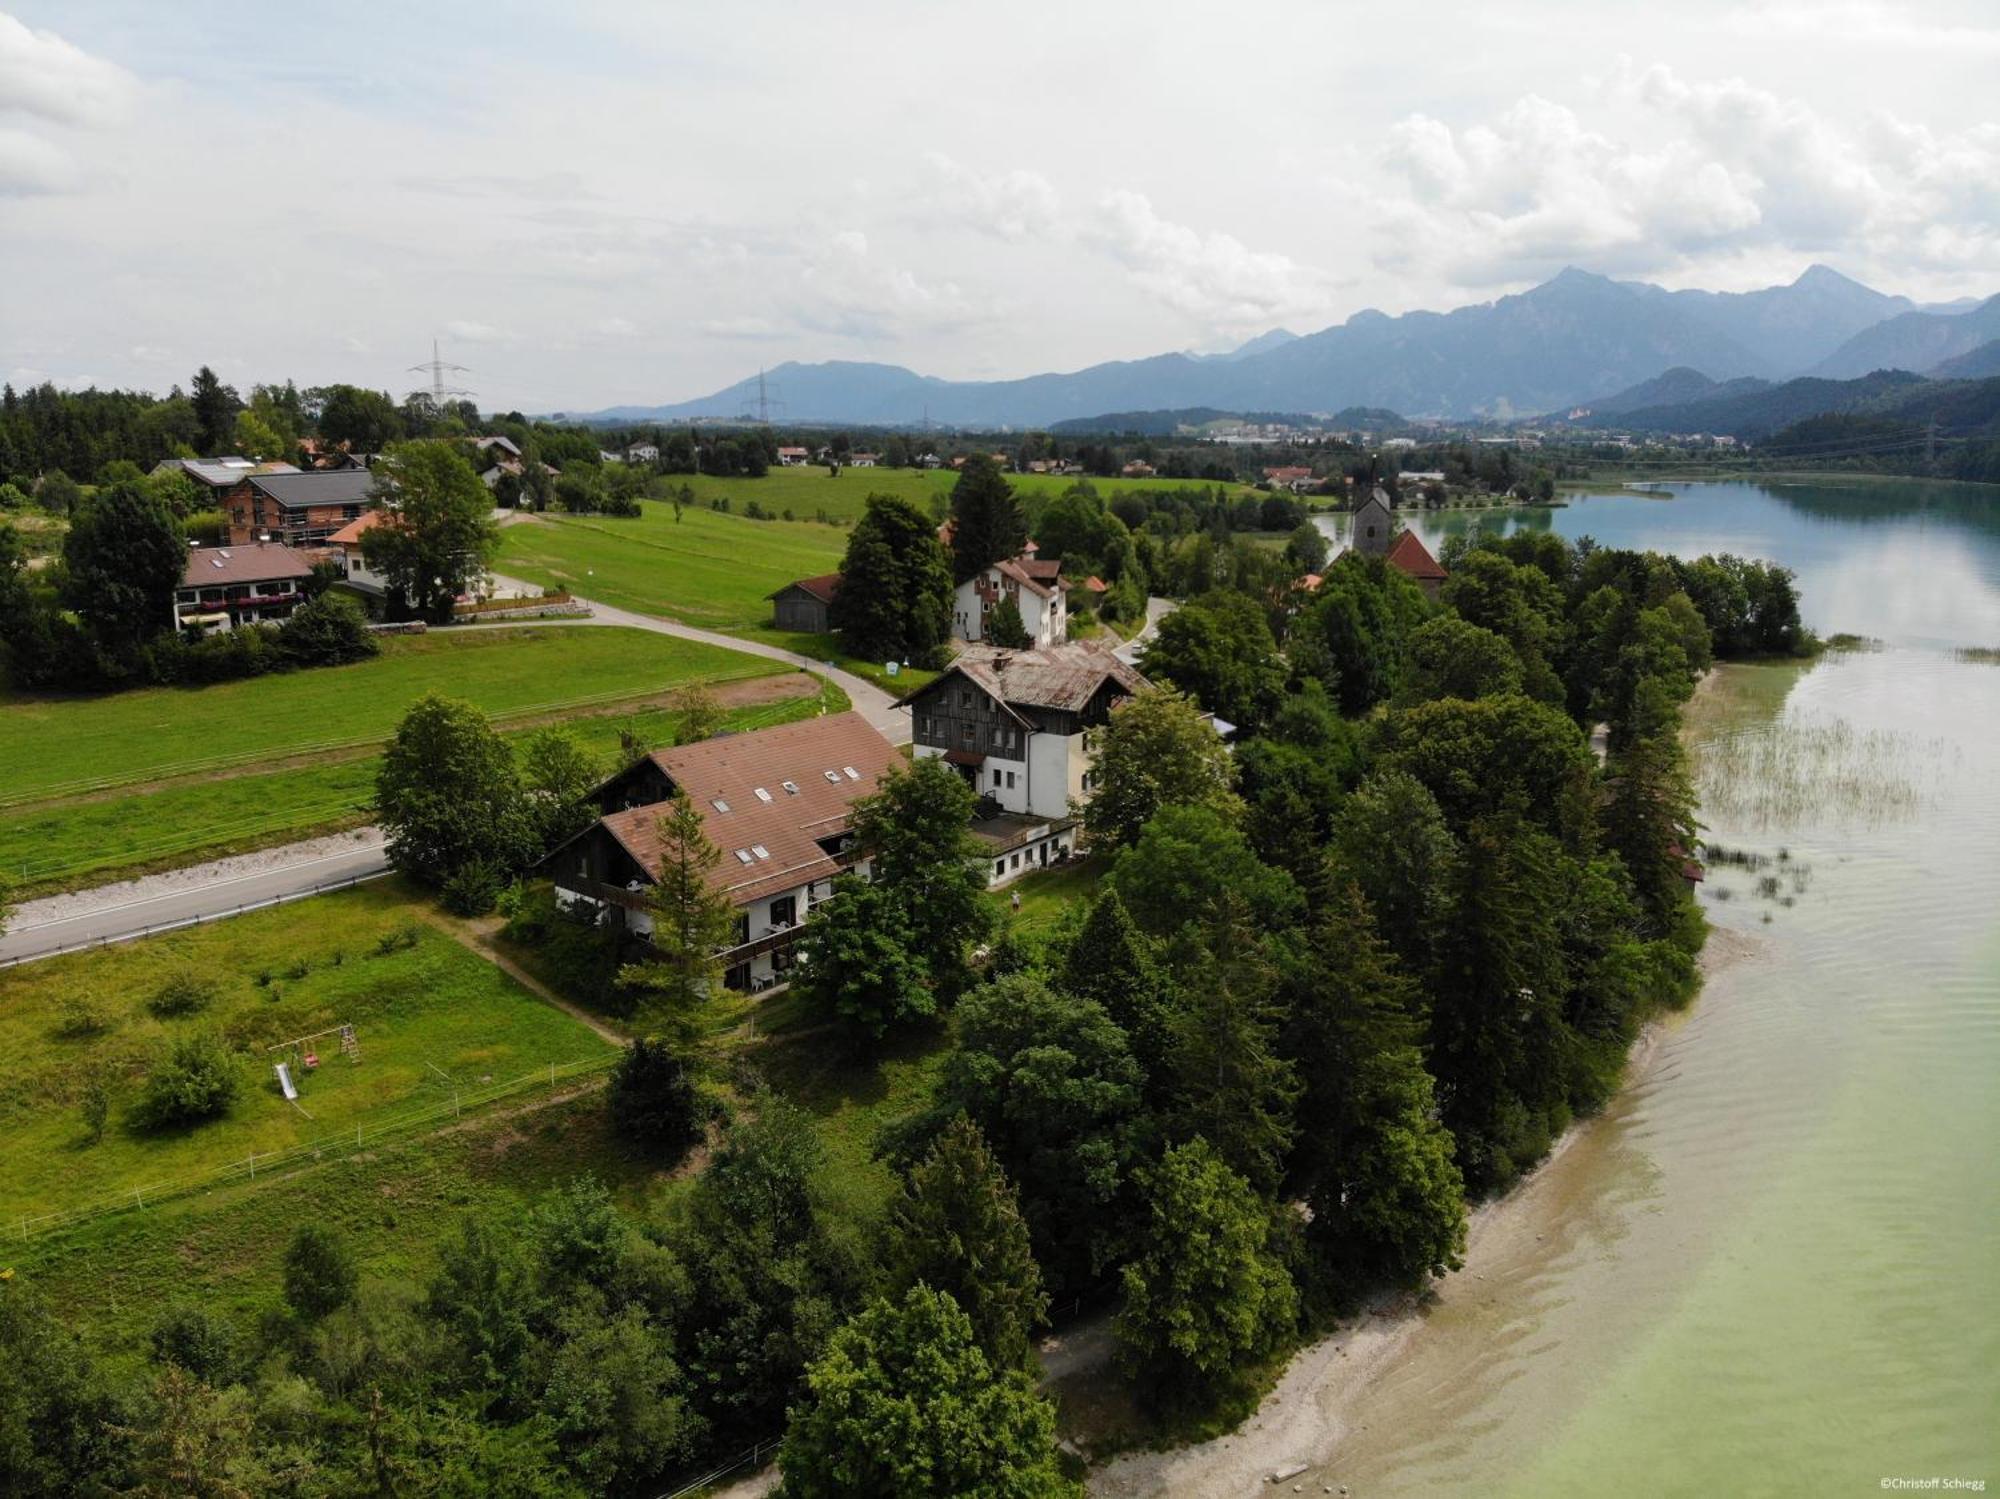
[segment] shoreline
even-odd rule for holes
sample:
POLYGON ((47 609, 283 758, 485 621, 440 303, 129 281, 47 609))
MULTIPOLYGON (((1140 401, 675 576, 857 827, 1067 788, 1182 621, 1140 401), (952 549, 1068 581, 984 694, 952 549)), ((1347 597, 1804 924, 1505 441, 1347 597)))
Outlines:
MULTIPOLYGON (((1573 1122, 1538 1165, 1501 1196, 1480 1204, 1469 1213, 1464 1267, 1435 1283, 1425 1299, 1407 1292, 1384 1296, 1295 1354, 1255 1412, 1235 1432, 1192 1447, 1124 1453, 1089 1475, 1091 1499, 1146 1499, 1157 1494, 1202 1499, 1229 1499, 1278 1484, 1277 1474, 1292 1476, 1331 1465, 1358 1418, 1358 1407, 1371 1387, 1413 1349, 1433 1307, 1479 1293, 1477 1287, 1504 1267, 1532 1257, 1561 1212, 1560 1169, 1574 1147, 1653 1071, 1670 1028, 1689 1015, 1714 977, 1757 952, 1755 938, 1712 924, 1698 960, 1702 984, 1689 1004, 1648 1020, 1633 1041, 1617 1093, 1601 1113, 1573 1122)), ((1718 692, 1726 673, 1719 665, 1704 673, 1686 707, 1690 719, 1718 692)))
MULTIPOLYGON (((1205 1499, 1236 1499, 1258 1487, 1272 1487, 1275 1474, 1321 1469, 1337 1461, 1340 1445, 1355 1428, 1358 1406, 1372 1385, 1412 1350, 1433 1306, 1478 1293, 1477 1286, 1509 1264, 1532 1256, 1561 1205, 1548 1201, 1559 1196, 1560 1168, 1576 1143, 1606 1117, 1600 1114, 1572 1123, 1540 1163, 1503 1195, 1477 1206, 1469 1215, 1465 1267, 1435 1284, 1431 1297, 1421 1302, 1409 1292, 1386 1296, 1296 1353, 1254 1414, 1234 1432, 1198 1445, 1168 1450, 1124 1453, 1090 1475, 1088 1489, 1092 1499, 1145 1499, 1158 1495, 1205 1499)), ((1649 1020, 1635 1039, 1619 1089, 1621 1097, 1647 1077, 1659 1060, 1662 1041, 1675 1022, 1692 1012, 1692 1005, 1649 1020)), ((1723 928, 1712 928, 1700 960, 1703 984, 1756 951, 1755 941, 1723 928)))

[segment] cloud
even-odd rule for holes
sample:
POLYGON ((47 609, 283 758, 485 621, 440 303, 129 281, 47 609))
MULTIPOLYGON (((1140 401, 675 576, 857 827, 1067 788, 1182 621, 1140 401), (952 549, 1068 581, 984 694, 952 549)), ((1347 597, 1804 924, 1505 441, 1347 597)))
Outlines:
POLYGON ((1834 123, 1804 103, 1737 80, 1692 81, 1661 65, 1639 70, 1623 60, 1590 101, 1590 119, 1577 109, 1530 93, 1488 120, 1455 128, 1429 115, 1412 114, 1391 127, 1369 166, 1340 190, 1372 203, 1372 254, 1380 268, 1420 267, 1466 290, 1535 281, 1573 262, 1612 273, 1666 275, 1732 260, 1763 263, 1830 257, 1885 267, 1912 259, 1971 272, 1992 264, 2000 215, 2000 126, 1942 135, 1877 112, 1859 129, 1834 123))
POLYGON ((77 179, 77 166, 67 152, 40 137, 24 131, 0 127, 0 196, 24 196, 64 192, 74 186, 77 179))
POLYGON ((1325 309, 1332 283, 1324 274, 1302 266, 1282 254, 1252 250, 1230 234, 1216 231, 1203 232, 1159 217, 1146 195, 1121 189, 1105 195, 1084 238, 1125 266, 1140 287, 1186 316, 1211 327, 1262 327, 1290 317, 1308 317, 1325 309))
POLYGON ((494 344, 512 342, 514 337, 510 332, 482 322, 469 320, 453 320, 443 325, 445 335, 461 343, 482 344, 494 344))
POLYGON ((2000 28, 1931 23, 1914 14, 1908 5, 1893 7, 1864 0, 1851 0, 1847 3, 1806 5, 1785 1, 1733 10, 1723 21, 1722 30, 1758 42, 1806 43, 1875 49, 1886 47, 1940 53, 1959 59, 2000 54, 2000 28))
POLYGON ((941 153, 931 152, 924 159, 937 180, 933 204, 939 216, 1013 244, 1062 231, 1062 210, 1060 196, 1047 178, 1033 171, 1019 169, 985 176, 941 153))
POLYGON ((641 331, 637 324, 627 318, 614 316, 601 319, 593 325, 593 331, 601 336, 615 338, 629 338, 639 336, 641 331))
POLYGON ((847 339, 881 341, 965 329, 994 321, 1000 310, 976 300, 951 280, 930 280, 873 253, 865 232, 846 228, 802 246, 786 301, 794 322, 802 328, 847 339))
POLYGON ((0 112, 18 112, 60 125, 98 126, 117 123, 125 117, 137 89, 134 77, 117 65, 91 55, 52 32, 32 30, 12 16, 0 12, 0 112))

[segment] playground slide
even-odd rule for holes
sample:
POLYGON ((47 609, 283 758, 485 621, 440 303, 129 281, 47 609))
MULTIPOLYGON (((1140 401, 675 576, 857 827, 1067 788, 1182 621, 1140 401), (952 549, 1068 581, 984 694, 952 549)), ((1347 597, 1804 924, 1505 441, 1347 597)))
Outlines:
POLYGON ((288 1065, 284 1063, 278 1063, 275 1069, 284 1096, 287 1100, 296 1101, 299 1095, 289 1073, 288 1065))

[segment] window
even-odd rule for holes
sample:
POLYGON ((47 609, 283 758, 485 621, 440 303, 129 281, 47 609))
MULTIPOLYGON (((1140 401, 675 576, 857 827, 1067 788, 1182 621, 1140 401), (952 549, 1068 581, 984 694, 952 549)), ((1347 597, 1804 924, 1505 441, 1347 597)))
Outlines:
POLYGON ((843 766, 843 773, 849 781, 857 781, 861 778, 858 770, 851 766, 843 766))
POLYGON ((1004 875, 1007 867, 1005 858, 995 861, 994 870, 994 875, 996 878, 1004 875))
POLYGON ((962 738, 964 742, 969 744, 973 742, 975 735, 975 726, 972 722, 968 721, 962 724, 962 738))
POLYGON ((751 849, 751 853, 759 860, 768 860, 771 856, 767 847, 761 844, 754 844, 751 849))
POLYGON ((1013 868, 1018 869, 1021 863, 1021 855, 1017 852, 1011 856, 1011 863, 1013 868))
POLYGON ((797 898, 793 894, 774 899, 770 904, 770 922, 773 927, 788 927, 794 925, 797 919, 797 898))
POLYGON ((992 772, 992 784, 997 789, 1002 785, 1003 773, 999 767, 995 767, 992 772))
POLYGON ((770 803, 774 801, 772 794, 762 787, 757 787, 754 791, 755 796, 762 802, 766 803, 770 803))
POLYGON ((839 772, 828 770, 823 772, 824 778, 831 784, 838 784, 840 780, 839 772))
POLYGON ((1010 770, 1006 772, 1005 779, 1007 789, 1014 789, 1016 784, 1016 773, 1010 770))
POLYGON ((731 810, 729 803, 724 799, 719 797, 712 799, 712 805, 718 813, 727 813, 731 810))
POLYGON ((790 780, 786 780, 781 783, 784 791, 789 795, 799 795, 799 788, 797 784, 790 780))
POLYGON ((753 856, 750 850, 738 848, 734 852, 740 863, 747 866, 753 862, 753 856))
POLYGON ((732 991, 741 992, 749 989, 750 979, 750 965, 742 962, 727 969, 724 976, 724 987, 732 991))

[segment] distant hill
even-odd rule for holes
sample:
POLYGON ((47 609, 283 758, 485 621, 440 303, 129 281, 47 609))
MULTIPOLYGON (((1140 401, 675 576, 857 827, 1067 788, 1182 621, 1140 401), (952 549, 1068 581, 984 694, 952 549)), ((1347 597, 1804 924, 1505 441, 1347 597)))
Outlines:
POLYGON ((1996 296, 1963 313, 1907 312, 1858 333, 1811 371, 1835 379, 1851 378, 1879 369, 1900 369, 1925 374, 1946 361, 1968 353, 2000 336, 2000 296, 1996 296))
MULTIPOLYGON (((1950 325, 1922 368, 2000 336, 2000 326, 1978 331, 1995 303, 1959 315, 1916 310, 1910 300, 1878 292, 1817 265, 1790 284, 1746 293, 1677 292, 1570 269, 1529 291, 1445 313, 1360 311, 1340 324, 1300 337, 1275 329, 1224 355, 1167 354, 1003 381, 948 381, 891 365, 851 362, 780 365, 766 375, 788 421, 913 425, 923 422, 980 429, 1042 427, 1121 414, 1184 410, 1330 412, 1352 407, 1381 408, 1423 417, 1505 419, 1568 408, 1684 368, 1721 384, 1747 378, 1777 382, 1818 362, 1836 362, 1888 327, 1950 325)), ((751 378, 696 400, 649 407, 621 406, 582 420, 734 420, 756 409, 757 382, 751 378)), ((1875 358, 1850 374, 1910 363, 1904 358, 1875 358)))
POLYGON ((1622 412, 1594 410, 1584 425, 1638 432, 1679 433, 1708 433, 1752 441, 1813 416, 1862 410, 1879 402, 1883 397, 1929 383, 1923 377, 1899 371, 1879 371, 1857 380, 1835 381, 1810 376, 1774 385, 1760 384, 1751 389, 1717 387, 1709 394, 1691 401, 1645 407, 1622 412))
POLYGON ((1933 367, 1929 374, 1938 379, 1984 379, 2000 375, 2000 339, 1994 339, 1968 352, 1947 360, 1933 367))
POLYGON ((2000 438, 2000 378, 1937 380, 1901 371, 1877 371, 1858 379, 1840 382, 1807 376, 1763 389, 1618 414, 1594 413, 1584 425, 1638 432, 1707 433, 1733 436, 1746 442, 1791 441, 1798 430, 1845 430, 1833 418, 1853 418, 1850 430, 1873 433, 1882 422, 1903 431, 1925 431, 1934 422, 1941 436, 2000 438))
POLYGON ((1751 376, 1724 383, 1713 380, 1699 371, 1684 367, 1677 367, 1617 393, 1584 402, 1593 416, 1611 416, 1656 407, 1673 406, 1749 393, 1768 388, 1771 383, 1751 376))
POLYGON ((1131 433, 1147 436, 1170 436, 1185 428, 1198 428, 1211 423, 1229 420, 1292 425, 1304 425, 1317 419, 1301 413, 1237 412, 1204 406, 1165 410, 1112 412, 1052 424, 1048 430, 1053 434, 1069 436, 1094 434, 1131 433))

